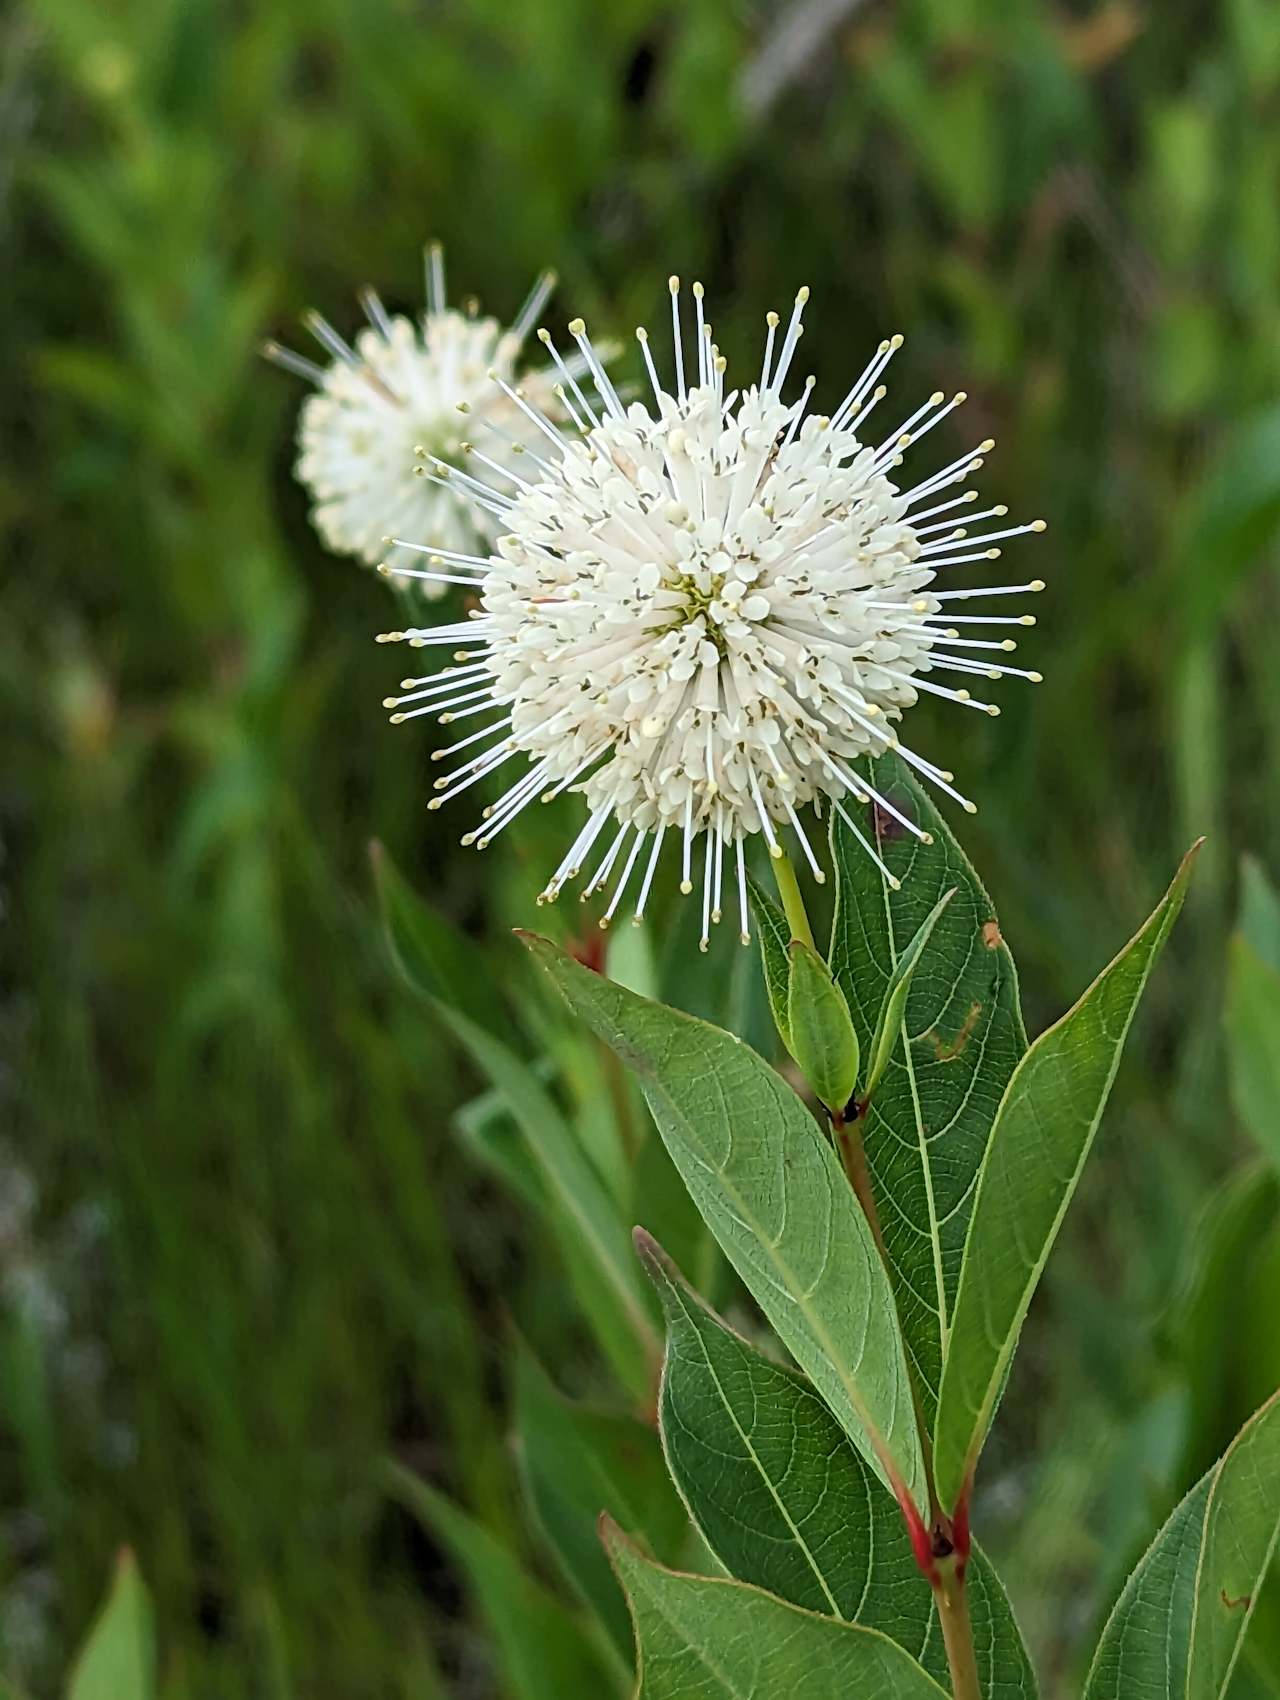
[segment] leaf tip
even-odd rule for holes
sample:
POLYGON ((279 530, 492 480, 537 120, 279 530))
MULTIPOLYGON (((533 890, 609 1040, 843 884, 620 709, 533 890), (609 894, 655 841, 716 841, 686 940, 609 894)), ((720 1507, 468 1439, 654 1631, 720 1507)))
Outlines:
POLYGON ((1200 853, 1207 840, 1207 835, 1200 835, 1189 847, 1183 856, 1173 880, 1171 890, 1176 891, 1183 889, 1188 885, 1190 877, 1200 853))
POLYGON ((633 1245, 646 1274, 654 1287, 664 1312, 670 1321, 673 1304, 677 1303, 677 1290, 686 1285, 678 1266, 654 1236, 642 1226, 635 1226, 632 1232, 633 1245))
POLYGON ((608 1511, 601 1511, 597 1519, 597 1534, 611 1565, 621 1580, 627 1557, 635 1555, 634 1545, 608 1511))
POLYGON ((632 1240, 637 1254, 646 1264, 662 1260, 665 1256, 659 1243, 649 1231, 641 1225, 635 1225, 632 1230, 632 1240))

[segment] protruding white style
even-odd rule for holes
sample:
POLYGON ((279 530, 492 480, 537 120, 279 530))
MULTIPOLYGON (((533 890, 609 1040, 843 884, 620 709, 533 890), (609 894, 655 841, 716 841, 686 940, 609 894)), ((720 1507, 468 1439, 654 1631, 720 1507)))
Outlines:
MULTIPOLYGON (((268 358, 316 384, 317 392, 302 405, 296 473, 313 498, 313 522, 328 548, 372 564, 386 563, 395 577, 414 562, 414 552, 396 539, 431 539, 447 551, 487 551, 499 530, 493 508, 473 502, 470 490, 456 479, 471 438, 503 469, 515 466, 540 433, 515 401, 492 382, 491 372, 514 385, 521 348, 554 287, 554 273, 542 274, 513 325, 506 330, 492 317, 478 317, 474 301, 464 312, 446 305, 442 249, 436 244, 426 250, 426 307, 419 320, 388 313, 374 290, 363 290, 360 302, 369 322, 350 345, 320 314, 308 314, 307 326, 331 359, 323 366, 271 343, 263 349, 268 358)), ((543 412, 563 418, 553 390, 559 375, 552 369, 522 374, 521 391, 543 412)), ((445 582, 422 579, 418 588, 431 599, 446 594, 445 582)))
POLYGON ((969 694, 973 680, 1040 676, 1010 665, 1011 637, 968 634, 1034 622, 1029 615, 952 614, 952 601, 1043 589, 1042 583, 969 589, 938 588, 955 567, 993 562, 1006 539, 1045 529, 1042 521, 1006 526, 1002 504, 974 512, 976 491, 949 494, 981 466, 988 440, 905 489, 894 478, 904 454, 965 400, 936 394, 889 430, 871 422, 886 393, 881 377, 903 338, 886 339, 830 417, 808 412, 814 379, 784 400, 808 290, 800 290, 786 328, 770 313, 762 371, 751 387, 726 393, 725 363, 703 318, 703 288, 695 283, 696 349, 685 358, 677 279, 671 279, 675 389, 663 388, 645 330, 637 331, 653 401, 622 404, 579 319, 569 325, 594 393, 565 373, 564 401, 574 429, 564 431, 499 379, 499 390, 523 410, 541 438, 528 473, 466 478, 473 499, 501 519, 501 534, 488 557, 423 546, 426 575, 474 585, 481 608, 453 625, 386 634, 386 640, 451 646, 454 664, 441 673, 405 681, 392 720, 435 714, 445 724, 483 715, 487 721, 435 755, 458 760, 436 784, 435 809, 512 761, 521 774, 463 841, 485 847, 533 802, 572 789, 584 797, 587 817, 546 884, 545 901, 585 872, 584 896, 609 887, 605 926, 632 897, 636 918, 644 914, 663 842, 676 846, 684 892, 699 891, 703 944, 726 906, 749 934, 743 843, 758 832, 776 856, 788 831, 818 880, 824 875, 800 811, 835 809, 892 884, 894 879, 846 804, 872 802, 920 840, 928 836, 852 766, 860 757, 893 749, 925 779, 972 811, 950 774, 899 740, 897 723, 923 692, 994 715, 996 707, 969 694))

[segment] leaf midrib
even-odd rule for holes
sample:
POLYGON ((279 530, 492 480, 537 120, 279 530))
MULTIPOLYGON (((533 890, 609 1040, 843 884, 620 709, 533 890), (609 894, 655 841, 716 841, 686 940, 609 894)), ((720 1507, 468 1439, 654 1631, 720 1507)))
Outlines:
MULTIPOLYGON (((871 1416, 858 1390, 852 1367, 846 1368, 843 1354, 813 1311, 790 1265, 778 1255, 778 1248, 765 1233, 737 1188, 722 1169, 715 1167, 713 1171, 739 1211, 740 1220, 756 1237, 757 1244, 765 1253, 781 1280, 783 1288, 813 1331, 815 1339, 836 1372, 843 1390, 866 1433, 876 1455, 877 1467, 890 1485, 899 1473, 883 1432, 871 1416)), ((651 1083, 649 1089, 666 1104, 682 1130, 692 1126, 650 1069, 645 1068, 645 1078, 651 1083)), ((865 1237, 858 1234, 857 1241, 869 1272, 873 1267, 865 1237)), ((907 1371, 903 1360, 901 1374, 894 1376, 895 1406, 907 1371)), ((918 1469, 913 1469, 908 1490, 915 1500, 918 1469)), ((685 1134, 685 1142, 691 1153, 697 1156, 697 1144, 685 1134)), ((866 1330, 864 1326, 862 1350, 858 1362, 865 1351, 866 1330)), ((823 1275, 829 1265, 829 1257, 824 1260, 823 1275)))
MULTIPOLYGON (((930 1158, 910 1041, 906 1029, 905 1008, 900 1042, 910 1089, 912 1108, 928 1209, 929 1233, 937 1306, 940 1348, 939 1364, 944 1363, 949 1339, 949 1321, 947 1311, 945 1280, 930 1158)), ((881 890, 892 961, 891 977, 897 967, 900 955, 888 885, 882 882, 881 890)))
MULTIPOLYGON (((1280 1399, 1280 1392, 1276 1392, 1236 1436, 1219 1461, 1207 1497, 1203 1516, 1192 1603, 1192 1617, 1189 1636, 1185 1689, 1186 1700, 1191 1700, 1190 1686, 1200 1617, 1201 1584, 1205 1555, 1208 1543, 1210 1515, 1229 1460, 1246 1438, 1256 1432, 1255 1426, 1280 1399)), ((1231 1658, 1218 1691, 1217 1700, 1222 1700, 1228 1689, 1238 1661, 1256 1605, 1258 1591, 1255 1587, 1239 1628, 1231 1658)), ((1272 1534, 1259 1574, 1263 1577, 1267 1576, 1280 1536, 1280 1513, 1273 1520, 1272 1534)))
MULTIPOLYGON (((833 1618, 842 1621, 855 1621, 846 1618, 833 1594, 817 1561, 765 1468, 749 1436, 742 1426, 729 1400, 696 1321, 683 1295, 677 1292, 676 1297, 687 1320, 720 1401, 764 1485, 810 1567, 831 1607, 833 1618)), ((701 1532, 722 1562, 726 1561, 691 1510, 701 1532)), ((863 1599, 868 1583, 864 1583, 863 1599)))

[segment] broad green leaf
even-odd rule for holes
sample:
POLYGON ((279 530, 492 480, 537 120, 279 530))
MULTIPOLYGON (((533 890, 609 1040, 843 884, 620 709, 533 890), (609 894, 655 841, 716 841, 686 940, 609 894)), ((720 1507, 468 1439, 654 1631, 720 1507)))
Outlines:
POLYGON ((912 980, 940 915, 956 893, 953 887, 939 899, 894 965, 870 1050, 866 1078, 861 1092, 865 1100, 871 1098, 901 1040, 907 1000, 912 980))
POLYGON ((860 1050, 844 996, 833 980, 828 967, 812 948, 797 939, 789 944, 791 971, 788 1005, 788 1023, 791 1053, 820 1102, 833 1110, 842 1111, 855 1091, 860 1050))
POLYGON ((786 1700, 803 1695, 804 1700, 941 1700, 946 1691, 896 1643, 877 1632, 808 1613, 742 1583, 677 1574, 650 1561, 608 1526, 604 1533, 611 1557, 628 1598, 634 1622, 639 1678, 634 1700, 786 1700))
POLYGON ((1278 1392, 1244 1429, 1226 1453, 1210 1484, 1197 1571, 1187 1688, 1188 1700, 1220 1700, 1236 1667, 1261 1587, 1270 1567, 1280 1535, 1280 1396, 1278 1392))
POLYGON ((637 1073, 658 1127, 691 1194, 727 1255, 788 1348, 818 1387, 844 1428, 888 1482, 895 1475, 919 1507, 928 1503, 909 1383, 888 1282, 869 1228, 831 1148, 803 1104, 774 1070, 741 1041, 705 1023, 637 997, 584 968, 548 941, 523 935, 575 1010, 637 1073))
POLYGON ((688 1526, 685 1511, 671 1483, 655 1430, 628 1414, 591 1409, 561 1395, 526 1347, 516 1356, 515 1421, 522 1474, 533 1511, 567 1577, 608 1628, 623 1658, 631 1657, 632 1639, 625 1603, 598 1536, 599 1515, 607 1511, 629 1534, 639 1536, 660 1556, 674 1559, 688 1526))
POLYGON ((396 1464, 386 1466, 389 1490, 452 1553, 488 1629, 506 1681, 501 1692, 515 1700, 567 1700, 567 1696, 622 1696, 627 1682, 623 1666, 604 1636, 597 1643, 564 1605, 525 1572, 517 1558, 486 1528, 420 1478, 396 1464))
POLYGON ((1237 1115, 1276 1168, 1280 1171, 1280 971, 1270 965, 1243 933, 1237 933, 1229 943, 1226 1021, 1232 1095, 1237 1115))
POLYGON ((67 1686, 67 1700, 148 1700, 155 1694, 155 1655, 152 1611, 148 1593, 131 1552, 126 1549, 119 1558, 111 1591, 74 1664, 67 1686))
POLYGON ((646 1304, 632 1253, 629 1233, 617 1206, 534 1070, 519 1059, 499 1038, 441 1002, 440 1014, 504 1099, 513 1118, 523 1132, 549 1196, 554 1200, 571 1269, 583 1271, 587 1279, 576 1283, 580 1297, 614 1363, 628 1385, 642 1392, 659 1350, 658 1336, 646 1304))
POLYGON ((956 893, 935 923, 929 943, 908 988, 902 1034, 861 1127, 909 1357, 914 1365, 926 1420, 932 1426, 976 1180, 997 1106, 1026 1043, 1013 962, 1000 933, 993 904, 943 818, 896 757, 887 755, 867 765, 868 778, 881 795, 932 834, 932 844, 922 845, 879 808, 863 811, 880 853, 902 885, 893 891, 839 816, 831 823, 837 899, 829 961, 847 1000, 867 1058, 894 974, 938 903, 953 887, 956 893))
POLYGON ((1280 1397, 1278 1393, 1252 1418, 1222 1458, 1177 1507, 1127 1583, 1105 1627, 1086 1682, 1084 1700, 1222 1700, 1239 1658, 1256 1599, 1280 1535, 1280 1397))
POLYGON ((780 1037, 789 1050, 791 1045, 789 1023, 790 960, 788 952, 790 929, 782 909, 749 874, 747 882, 760 947, 762 968, 771 1011, 780 1037))
POLYGON ((442 1000, 476 1024, 500 1035, 511 1027, 499 995, 490 978, 481 947, 471 944, 423 901, 401 875, 384 847, 375 840, 369 848, 383 929, 392 962, 408 986, 421 995, 442 1000))
POLYGON ((1018 1065, 1000 1104, 980 1176, 968 1233, 938 1409, 935 1440, 935 1481, 944 1507, 955 1507, 970 1478, 1004 1384, 1023 1320, 1090 1150, 1118 1065, 1129 1027, 1152 966, 1181 908, 1198 845, 1186 855, 1167 893, 1143 927, 1058 1024, 1039 1037, 1018 1065))
MULTIPOLYGON (((947 1662, 930 1588, 917 1567, 900 1510, 852 1446, 811 1384, 793 1370, 769 1361, 714 1315, 652 1239, 637 1231, 637 1244, 663 1301, 669 1331, 659 1410, 669 1468, 706 1542, 730 1574, 799 1606, 881 1631, 905 1649, 939 1682, 947 1681, 947 1662)), ((1033 1672, 1006 1597, 984 1557, 975 1551, 969 1570, 969 1596, 983 1693, 1005 1700, 1031 1700, 1037 1691, 1033 1672)))

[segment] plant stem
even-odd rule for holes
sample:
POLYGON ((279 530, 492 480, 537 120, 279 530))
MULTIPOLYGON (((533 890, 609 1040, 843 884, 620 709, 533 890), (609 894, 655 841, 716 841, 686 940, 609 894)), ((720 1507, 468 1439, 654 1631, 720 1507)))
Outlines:
POLYGON ((846 1122, 842 1113, 831 1112, 832 1129, 845 1172, 870 1227, 882 1261, 892 1280, 892 1274, 860 1131, 857 1121, 846 1122))
POLYGON ((793 937, 816 951, 813 933, 808 918, 803 898, 792 863, 785 852, 779 856, 770 858, 776 884, 783 907, 793 937))
POLYGON ((950 1671, 954 1700, 983 1700, 977 1669, 964 1571, 952 1557, 939 1565, 934 1593, 950 1671))

